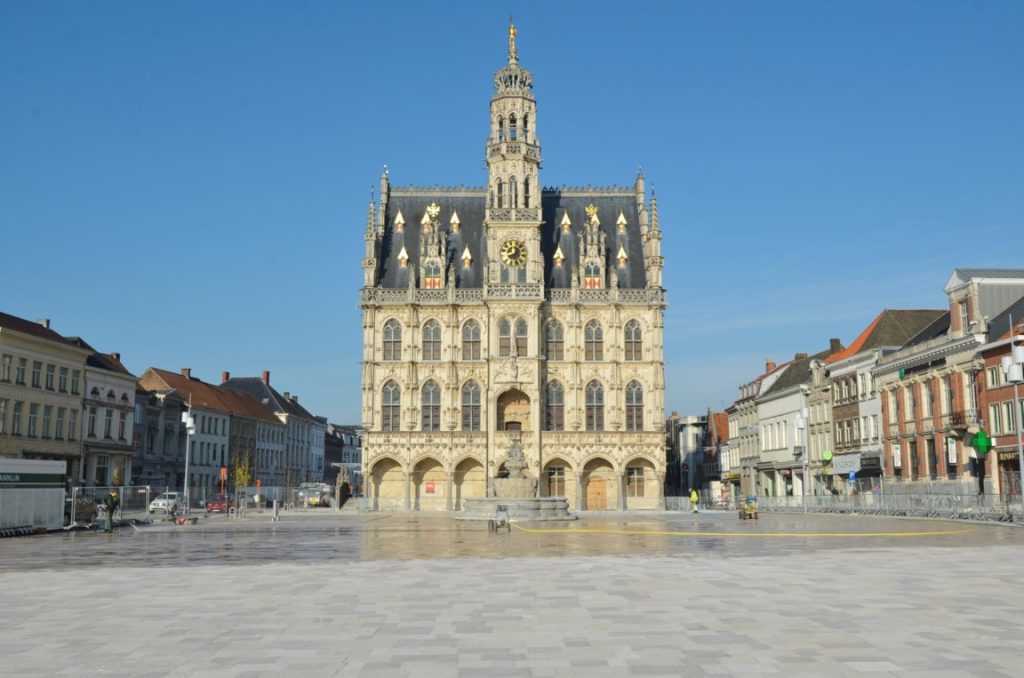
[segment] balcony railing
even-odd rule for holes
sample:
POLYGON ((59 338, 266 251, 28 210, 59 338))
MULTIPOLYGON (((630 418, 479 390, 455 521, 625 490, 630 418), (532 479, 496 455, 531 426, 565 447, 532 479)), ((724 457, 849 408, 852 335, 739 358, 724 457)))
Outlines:
POLYGON ((966 410, 955 411, 942 416, 942 424, 943 428, 965 428, 970 425, 980 423, 977 410, 973 409, 964 409, 966 410))

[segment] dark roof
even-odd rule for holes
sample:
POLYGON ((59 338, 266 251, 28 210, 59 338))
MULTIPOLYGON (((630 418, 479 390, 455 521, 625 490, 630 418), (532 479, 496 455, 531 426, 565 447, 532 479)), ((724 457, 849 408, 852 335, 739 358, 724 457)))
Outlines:
POLYGON ((829 355, 831 348, 814 355, 801 357, 791 361, 785 371, 761 397, 780 392, 798 385, 811 382, 811 361, 821 359, 829 355))
POLYGON ((64 344, 74 344, 63 336, 39 323, 4 313, 0 312, 0 328, 6 329, 48 340, 64 344))
POLYGON ((882 311, 862 333, 846 349, 829 355, 825 362, 835 362, 868 350, 884 347, 900 347, 947 312, 941 309, 927 310, 899 310, 887 309, 882 311))
POLYGON ((904 343, 901 348, 917 345, 948 334, 950 327, 950 321, 951 317, 949 311, 945 311, 904 343))
POLYGON ((118 357, 111 354, 103 354, 96 352, 87 357, 86 364, 89 366, 134 377, 121 362, 118 357))
MULTIPOLYGON (((427 206, 433 202, 441 209, 437 219, 448 240, 444 267, 454 264, 457 288, 479 288, 483 286, 483 268, 486 261, 486 235, 484 226, 486 195, 483 189, 446 190, 442 189, 392 188, 388 197, 378 260, 378 286, 385 288, 405 288, 409 286, 409 275, 417 276, 420 257, 419 246, 422 229, 421 222, 427 206), (409 260, 406 268, 399 267, 398 258, 404 245, 409 260), (472 265, 464 269, 461 258, 468 244, 472 265), (458 232, 452 231, 450 224, 452 214, 457 212, 460 224, 458 232), (403 231, 395 231, 394 222, 400 211, 404 222, 403 231)), ((617 269, 620 288, 644 288, 646 283, 639 214, 635 190, 628 188, 613 189, 545 189, 542 194, 541 250, 545 263, 544 279, 548 287, 571 288, 571 272, 579 263, 578 240, 587 222, 585 207, 591 203, 598 209, 597 215, 606 238, 605 272, 617 269), (554 267, 553 256, 559 245, 566 259, 562 267, 554 267), (626 267, 617 267, 616 256, 621 246, 627 253, 626 267), (572 224, 570 233, 563 233, 560 224, 566 212, 572 224), (621 211, 627 223, 624 233, 618 233, 616 223, 621 211)))
POLYGON ((1009 335, 1011 318, 1014 324, 1019 327, 1024 319, 1024 296, 1015 302, 1010 307, 999 314, 989 322, 987 333, 987 341, 993 342, 1009 335))
POLYGON ((285 397, 275 389, 258 377, 234 377, 220 384, 222 388, 233 390, 248 394, 264 405, 275 411, 315 421, 317 419, 296 401, 285 397))

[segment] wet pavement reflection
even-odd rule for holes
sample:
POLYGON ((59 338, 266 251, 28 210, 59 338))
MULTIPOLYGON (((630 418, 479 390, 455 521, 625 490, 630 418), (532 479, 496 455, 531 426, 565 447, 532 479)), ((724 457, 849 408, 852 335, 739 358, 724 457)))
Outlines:
POLYGON ((109 535, 93 530, 0 541, 0 571, 46 568, 59 569, 108 566, 114 563, 122 567, 172 567, 212 565, 253 565, 276 562, 368 561, 389 559, 558 557, 575 556, 692 556, 746 557, 820 551, 1001 545, 1024 545, 1024 530, 1014 526, 838 515, 764 514, 756 521, 739 521, 735 513, 620 515, 586 515, 577 521, 516 524, 510 532, 490 533, 485 522, 457 520, 445 515, 343 514, 312 512, 286 515, 276 524, 264 516, 231 520, 221 516, 205 518, 196 526, 177 526, 164 523, 138 527, 126 526, 109 535))

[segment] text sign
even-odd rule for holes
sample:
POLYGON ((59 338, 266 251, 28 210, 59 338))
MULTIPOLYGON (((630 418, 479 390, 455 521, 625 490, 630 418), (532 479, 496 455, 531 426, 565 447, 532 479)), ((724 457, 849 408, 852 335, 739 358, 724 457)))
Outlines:
POLYGON ((432 481, 427 481, 425 484, 425 493, 430 494, 435 494, 435 483, 432 481))

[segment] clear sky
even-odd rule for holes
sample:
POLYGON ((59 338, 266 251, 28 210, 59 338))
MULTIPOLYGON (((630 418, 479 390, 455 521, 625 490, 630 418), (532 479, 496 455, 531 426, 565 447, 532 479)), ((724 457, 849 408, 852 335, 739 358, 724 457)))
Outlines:
POLYGON ((269 368, 274 385, 334 422, 359 422, 361 261, 368 195, 386 162, 394 184, 481 185, 492 75, 505 62, 507 11, 515 12, 521 65, 534 72, 545 185, 630 185, 640 165, 659 199, 670 306, 666 313, 666 409, 695 414, 731 403, 739 383, 758 374, 765 361, 823 349, 833 335, 848 343, 883 308, 934 308, 945 304, 942 288, 953 267, 1024 267, 1024 2, 1000 2, 520 2, 507 6, 491 2, 20 2, 1 0, 0 25, 0 310, 32 319, 50 317, 57 332, 82 336, 103 352, 119 351, 130 370, 191 367, 194 375, 216 382, 222 369, 250 377, 269 368))

